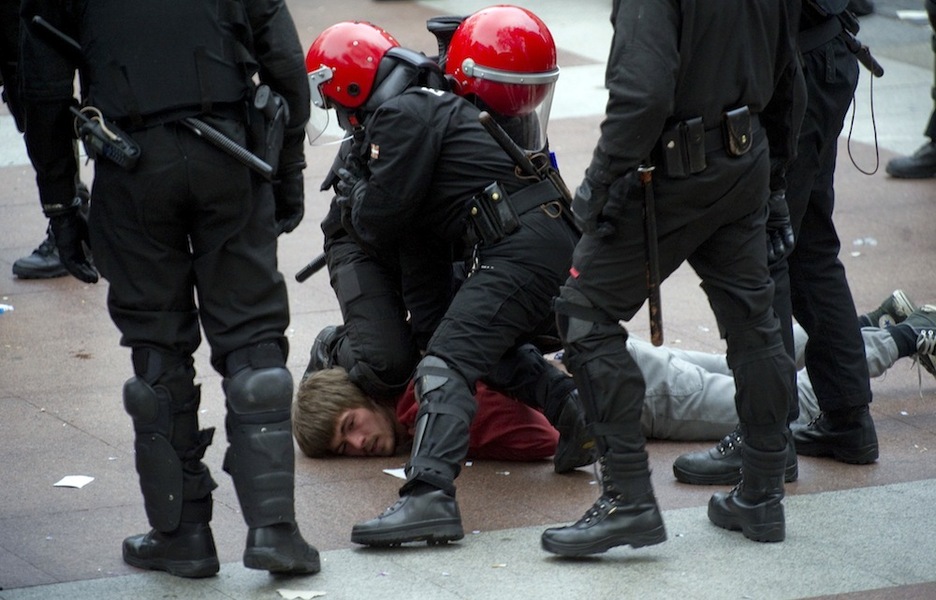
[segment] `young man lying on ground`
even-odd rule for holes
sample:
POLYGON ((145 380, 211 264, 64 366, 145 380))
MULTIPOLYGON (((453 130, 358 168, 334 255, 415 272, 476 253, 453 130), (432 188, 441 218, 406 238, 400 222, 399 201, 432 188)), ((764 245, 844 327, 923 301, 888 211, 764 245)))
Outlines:
MULTIPOLYGON (((379 402, 366 396, 349 378, 344 368, 327 368, 308 374, 299 385, 293 408, 293 433, 303 454, 315 458, 335 455, 358 456, 391 456, 409 449, 417 410, 412 384, 393 402, 379 402)), ((724 355, 659 347, 631 336, 628 343, 644 374, 647 385, 641 425, 647 438, 686 441, 717 440, 733 431, 738 421, 734 405, 734 383, 724 355)), ((470 430, 469 458, 518 461, 542 460, 554 455, 559 435, 539 411, 479 382, 476 393, 478 412, 470 430)), ((861 317, 867 357, 872 378, 881 375, 901 357, 912 356, 934 376, 933 349, 925 344, 913 348, 897 342, 897 338, 926 338, 926 331, 936 331, 936 309, 928 305, 917 309, 898 290, 877 309, 861 317), (895 308, 894 297, 903 299, 895 308)), ((818 405, 805 369, 798 372, 799 423, 807 423, 818 415, 818 405)), ((801 367, 806 335, 798 325, 795 329, 797 364, 801 367)))

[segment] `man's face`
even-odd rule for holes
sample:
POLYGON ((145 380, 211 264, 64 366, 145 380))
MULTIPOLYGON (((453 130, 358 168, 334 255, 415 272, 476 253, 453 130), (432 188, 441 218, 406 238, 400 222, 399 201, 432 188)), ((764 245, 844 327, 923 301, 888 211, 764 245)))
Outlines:
POLYGON ((387 412, 374 410, 367 408, 347 409, 339 415, 331 442, 330 448, 335 454, 349 456, 392 456, 395 451, 395 431, 387 412))

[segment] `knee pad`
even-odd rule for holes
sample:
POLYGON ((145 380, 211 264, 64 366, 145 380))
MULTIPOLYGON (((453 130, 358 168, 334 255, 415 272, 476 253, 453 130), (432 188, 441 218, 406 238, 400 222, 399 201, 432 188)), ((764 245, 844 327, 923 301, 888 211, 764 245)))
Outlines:
POLYGON ((472 391, 462 376, 439 357, 429 355, 423 358, 416 368, 415 387, 419 408, 416 421, 412 455, 406 470, 409 479, 420 479, 442 489, 450 489, 460 470, 460 462, 468 451, 469 429, 477 410, 477 405, 472 391))
POLYGON ((235 375, 224 380, 223 385, 230 410, 242 417, 268 414, 274 422, 289 417, 293 390, 293 380, 289 371, 284 367, 273 367, 256 369, 249 367, 241 370, 235 375))
POLYGON ((228 406, 226 425, 229 446, 224 457, 223 468, 232 477, 245 521, 252 528, 287 522, 294 522, 294 455, 290 413, 293 385, 291 374, 285 367, 254 368, 248 366, 223 382, 228 406))
POLYGON ((132 418, 136 435, 135 444, 135 460, 146 512, 151 525, 157 530, 167 532, 176 529, 181 519, 183 494, 183 473, 182 462, 170 441, 172 434, 171 399, 167 390, 160 385, 158 391, 137 376, 126 382, 123 393, 125 409, 132 418))
POLYGON ((586 296, 573 287, 565 285, 560 288, 560 295, 554 300, 554 308, 556 315, 558 332, 567 351, 570 345, 587 336, 593 329, 596 324, 617 323, 605 313, 596 308, 586 296))

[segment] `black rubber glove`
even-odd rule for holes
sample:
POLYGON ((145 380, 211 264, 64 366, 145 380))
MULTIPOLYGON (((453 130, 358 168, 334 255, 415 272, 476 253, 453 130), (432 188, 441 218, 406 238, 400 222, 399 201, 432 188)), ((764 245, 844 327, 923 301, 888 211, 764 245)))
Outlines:
POLYGON ((575 192, 571 207, 574 218, 583 233, 599 237, 604 237, 614 233, 614 227, 610 222, 602 218, 602 212, 609 199, 609 187, 592 181, 586 176, 575 192))
POLYGON ((772 264, 788 256, 793 251, 795 240, 784 189, 771 192, 768 202, 769 213, 767 223, 768 249, 768 262, 772 264))
POLYGON ((80 209, 81 205, 81 199, 76 197, 70 205, 57 205, 53 207, 44 207, 45 212, 48 217, 62 264, 71 275, 86 283, 97 283, 99 275, 91 260, 89 232, 87 218, 80 209))

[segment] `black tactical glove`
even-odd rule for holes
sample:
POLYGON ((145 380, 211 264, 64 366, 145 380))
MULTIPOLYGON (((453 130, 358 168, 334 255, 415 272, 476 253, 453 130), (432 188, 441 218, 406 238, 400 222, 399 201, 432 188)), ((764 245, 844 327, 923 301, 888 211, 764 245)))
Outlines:
POLYGON ((609 199, 609 186, 592 181, 586 176, 575 192, 571 207, 574 218, 582 232, 597 237, 604 237, 614 233, 614 227, 609 221, 602 219, 602 212, 609 199))
POLYGON ((62 264, 71 275, 86 283, 97 283, 99 275, 91 260, 90 249, 90 242, 87 218, 80 209, 82 204, 81 199, 76 197, 69 205, 44 206, 44 212, 49 219, 51 228, 62 264))
POLYGON ((355 236, 355 233, 351 219, 353 207, 362 202, 367 189, 367 181, 346 168, 340 168, 337 173, 340 180, 335 186, 338 193, 336 201, 341 211, 341 219, 343 227, 350 235, 355 236))
POLYGON ((788 205, 786 201, 784 190, 771 191, 768 203, 769 214, 766 227, 768 239, 767 243, 768 257, 768 262, 772 264, 788 256, 792 251, 795 243, 793 230, 790 218, 788 205))
POLYGON ((275 201, 275 216, 277 231, 277 235, 291 232, 299 225, 304 215, 304 180, 302 172, 306 165, 304 158, 303 134, 295 135, 288 135, 280 154, 277 178, 273 184, 273 190, 275 201))

